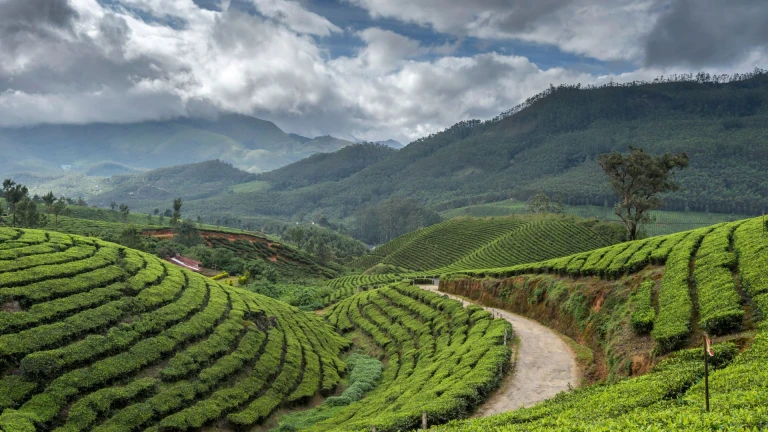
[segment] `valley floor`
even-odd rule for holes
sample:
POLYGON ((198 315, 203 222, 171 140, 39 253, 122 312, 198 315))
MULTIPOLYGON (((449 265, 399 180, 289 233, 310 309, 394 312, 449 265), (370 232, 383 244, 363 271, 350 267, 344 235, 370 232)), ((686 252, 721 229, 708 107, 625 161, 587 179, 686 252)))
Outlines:
MULTIPOLYGON (((534 405, 572 387, 577 387, 581 379, 574 353, 555 331, 532 320, 503 310, 485 307, 485 309, 506 320, 512 324, 514 334, 519 340, 516 357, 516 363, 511 377, 503 382, 500 388, 487 399, 476 411, 476 416, 484 417, 534 405)), ((462 302, 465 305, 472 303, 465 299, 440 292, 437 285, 421 285, 420 287, 449 297, 462 302)))

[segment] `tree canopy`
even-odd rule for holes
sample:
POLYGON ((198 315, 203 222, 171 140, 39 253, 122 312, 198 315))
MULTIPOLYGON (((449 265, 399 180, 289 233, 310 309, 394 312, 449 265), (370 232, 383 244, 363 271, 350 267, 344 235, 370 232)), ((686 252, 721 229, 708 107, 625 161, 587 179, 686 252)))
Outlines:
POLYGON ((639 225, 650 221, 647 211, 665 206, 659 194, 679 190, 679 185, 672 180, 673 171, 677 168, 682 169, 688 167, 689 161, 687 153, 673 154, 667 153, 657 156, 646 153, 640 148, 630 147, 630 151, 627 155, 615 152, 600 155, 597 162, 609 178, 611 186, 619 199, 615 207, 615 213, 622 220, 626 227, 629 241, 636 239, 639 225))

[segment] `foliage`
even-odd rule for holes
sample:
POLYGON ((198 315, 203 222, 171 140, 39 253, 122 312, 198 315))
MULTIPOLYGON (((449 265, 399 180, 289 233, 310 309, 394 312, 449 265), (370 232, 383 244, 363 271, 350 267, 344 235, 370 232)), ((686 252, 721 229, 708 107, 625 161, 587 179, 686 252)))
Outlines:
POLYGON ((485 418, 454 422, 434 430, 442 432, 461 431, 469 432, 490 430, 509 431, 584 430, 608 431, 613 430, 708 430, 723 428, 748 429, 766 424, 768 414, 761 406, 766 398, 757 389, 764 381, 765 373, 760 373, 760 379, 751 381, 741 374, 747 369, 756 370, 757 362, 749 358, 758 352, 765 357, 763 342, 750 349, 746 357, 742 354, 734 359, 738 351, 732 343, 714 345, 715 355, 711 367, 715 369, 710 378, 713 395, 718 395, 712 414, 704 412, 701 382, 704 374, 701 348, 681 351, 660 363, 647 375, 621 381, 612 385, 588 387, 561 394, 550 400, 535 406, 485 418), (741 398, 742 391, 755 396, 741 398))
POLYGON ((553 199, 544 193, 541 192, 529 198, 526 207, 526 211, 530 213, 564 213, 564 208, 563 198, 561 194, 553 199))
POLYGON ((265 418, 279 406, 303 402, 317 393, 332 393, 346 366, 338 354, 349 344, 317 317, 263 296, 221 284, 166 263, 151 255, 96 239, 42 231, 0 228, 0 302, 18 302, 22 309, 0 313, 0 424, 4 430, 46 430, 56 427, 58 431, 163 429, 192 430, 217 422, 229 428, 246 428, 265 418))
POLYGON ((642 283, 639 288, 634 297, 634 309, 631 316, 631 324, 633 329, 639 334, 643 334, 648 333, 652 330, 655 317, 655 312, 652 303, 652 292, 656 284, 655 281, 650 280, 642 283))
POLYGON ((645 153, 642 149, 630 147, 630 154, 625 156, 616 151, 598 156, 598 163, 610 180, 611 185, 619 200, 615 207, 615 214, 621 218, 627 229, 629 240, 636 240, 639 225, 650 221, 648 211, 654 209, 662 207, 665 202, 657 195, 669 192, 673 192, 679 189, 679 185, 671 180, 672 171, 676 168, 682 169, 688 167, 689 163, 687 154, 671 155, 667 153, 661 156, 655 156, 645 153))
POLYGON ((377 248, 351 265, 358 268, 380 265, 438 274, 455 271, 509 266, 522 263, 538 262, 545 259, 564 256, 614 243, 592 228, 599 224, 594 221, 586 221, 555 215, 527 215, 514 217, 478 219, 474 218, 457 218, 407 234, 377 248))
POLYGON ((174 241, 175 241, 187 247, 191 247, 203 243, 203 239, 200 235, 198 228, 193 222, 186 220, 174 224, 174 241))
POLYGON ((276 299, 306 311, 310 311, 323 308, 328 304, 324 299, 332 293, 332 288, 307 281, 300 284, 277 283, 277 280, 271 280, 269 276, 265 274, 265 278, 248 285, 247 290, 276 299))
POLYGON ((332 396, 327 398, 320 407, 283 416, 280 420, 279 426, 272 431, 279 432, 284 432, 308 429, 317 423, 331 418, 339 413, 342 408, 361 399, 363 395, 375 387, 382 373, 383 366, 380 361, 362 354, 354 353, 346 360, 349 371, 349 385, 340 396, 332 396))
POLYGON ((503 343, 505 332, 511 338, 511 328, 506 321, 493 319, 490 313, 480 308, 463 308, 461 303, 406 284, 395 284, 390 286, 355 295, 337 304, 328 315, 328 321, 343 333, 355 328, 367 334, 384 350, 387 361, 379 386, 363 399, 347 406, 330 419, 314 424, 313 430, 335 430, 342 427, 353 430, 375 428, 379 431, 411 430, 420 423, 422 412, 426 412, 431 424, 438 424, 467 414, 497 385, 509 363, 510 349, 503 343))
POLYGON ((362 207, 355 212, 356 225, 354 231, 356 237, 369 244, 380 244, 391 240, 401 235, 423 227, 429 226, 441 222, 441 217, 435 212, 425 208, 412 199, 393 198, 383 202, 362 207))

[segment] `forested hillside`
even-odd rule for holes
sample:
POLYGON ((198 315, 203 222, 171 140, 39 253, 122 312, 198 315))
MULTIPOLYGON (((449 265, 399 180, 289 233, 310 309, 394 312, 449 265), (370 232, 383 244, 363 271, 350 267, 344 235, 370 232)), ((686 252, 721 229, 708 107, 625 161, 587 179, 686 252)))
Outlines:
MULTIPOLYGON (((206 212, 214 212, 228 204, 233 212, 287 218, 299 213, 326 215, 333 218, 346 218, 362 204, 382 200, 392 196, 408 196, 440 209, 512 197, 525 199, 537 191, 565 193, 566 204, 603 204, 614 199, 595 160, 598 155, 612 150, 625 151, 631 146, 640 147, 651 153, 688 152, 691 167, 678 174, 681 190, 667 196, 668 208, 733 213, 759 213, 768 203, 768 181, 762 174, 768 151, 768 74, 760 73, 728 78, 694 77, 594 88, 563 86, 550 89, 510 113, 487 122, 469 121, 457 124, 442 132, 419 139, 387 158, 345 178, 288 191, 257 191, 246 193, 235 204, 224 195, 189 204, 206 212)), ((283 168, 280 177, 301 176, 301 164, 283 168)))

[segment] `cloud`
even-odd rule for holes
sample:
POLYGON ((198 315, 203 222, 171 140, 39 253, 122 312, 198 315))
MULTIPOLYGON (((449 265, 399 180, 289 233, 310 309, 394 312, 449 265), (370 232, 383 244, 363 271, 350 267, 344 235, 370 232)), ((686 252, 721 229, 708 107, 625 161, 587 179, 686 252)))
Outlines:
MULTIPOLYGON (((668 20, 685 22, 677 9, 659 9, 655 1, 623 0, 613 8, 599 8, 600 3, 583 0, 544 0, 537 3, 506 0, 483 0, 447 3, 439 0, 353 0, 370 9, 371 15, 407 19, 450 35, 436 43, 423 42, 372 24, 367 29, 342 29, 295 0, 240 0, 236 2, 189 0, 115 0, 106 4, 93 0, 0 0, 0 127, 46 123, 135 122, 189 116, 211 117, 221 112, 234 112, 271 120, 288 131, 311 136, 327 134, 371 140, 393 138, 405 143, 469 118, 490 118, 553 84, 628 81, 688 70, 670 60, 675 54, 651 53, 652 44, 676 45, 648 37, 655 24, 661 35, 677 38, 668 20), (467 36, 487 38, 512 38, 546 44, 600 58, 632 58, 649 64, 630 73, 599 76, 561 67, 544 69, 527 58, 502 52, 455 53, 467 36), (346 56, 331 57, 326 42, 339 36, 353 39, 361 45, 346 56)), ((751 49, 731 68, 742 70, 767 58, 759 49, 751 49)), ((750 24, 745 27, 744 45, 759 47, 759 28, 750 24)), ((725 52, 696 62, 711 63, 729 54, 725 52)))
POLYGON ((253 0, 260 13, 267 17, 274 19, 283 23, 296 32, 321 36, 328 36, 332 33, 337 33, 343 31, 325 18, 320 16, 305 9, 295 1, 283 0, 253 0))
POLYGON ((768 44, 768 8, 764 0, 733 0, 726 2, 715 0, 679 0, 674 2, 657 22, 648 36, 645 46, 645 61, 646 65, 663 66, 686 65, 695 67, 727 65, 743 61, 756 54, 761 55, 764 60, 768 44))
POLYGON ((362 31, 358 32, 358 36, 367 44, 359 53, 358 58, 370 68, 388 71, 397 68, 402 60, 418 56, 427 52, 426 48, 422 48, 419 42, 391 31, 378 28, 369 28, 362 31))
POLYGON ((510 39, 555 46, 563 51, 602 60, 624 60, 635 61, 641 59, 642 47, 637 44, 654 24, 659 12, 659 0, 481 0, 458 2, 451 0, 346 0, 351 3, 364 8, 373 18, 386 17, 430 27, 439 32, 463 36, 502 40, 510 39))

